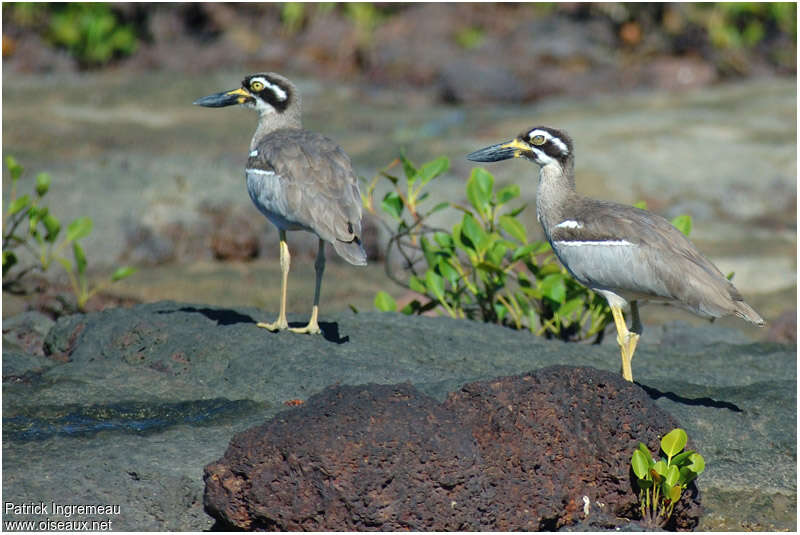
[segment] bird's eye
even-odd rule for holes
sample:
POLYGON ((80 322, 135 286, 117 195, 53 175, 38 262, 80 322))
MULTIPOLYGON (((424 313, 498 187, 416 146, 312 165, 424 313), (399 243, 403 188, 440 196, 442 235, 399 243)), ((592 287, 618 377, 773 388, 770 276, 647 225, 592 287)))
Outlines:
POLYGON ((264 89, 264 85, 262 82, 258 81, 253 81, 251 84, 251 89, 256 92, 258 92, 264 89))
POLYGON ((532 144, 539 146, 544 144, 545 142, 545 137, 542 135, 535 135, 531 140, 532 144))

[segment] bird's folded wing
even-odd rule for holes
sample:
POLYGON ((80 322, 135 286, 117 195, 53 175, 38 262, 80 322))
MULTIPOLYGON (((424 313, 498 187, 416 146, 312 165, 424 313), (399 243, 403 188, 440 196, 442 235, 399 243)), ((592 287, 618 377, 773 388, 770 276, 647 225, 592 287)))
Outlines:
POLYGON ((279 130, 264 137, 248 161, 248 168, 268 168, 273 170, 281 182, 281 187, 286 199, 286 218, 312 230, 325 240, 351 242, 358 239, 361 233, 361 223, 362 205, 357 180, 348 156, 336 143, 322 135, 302 130, 279 130))

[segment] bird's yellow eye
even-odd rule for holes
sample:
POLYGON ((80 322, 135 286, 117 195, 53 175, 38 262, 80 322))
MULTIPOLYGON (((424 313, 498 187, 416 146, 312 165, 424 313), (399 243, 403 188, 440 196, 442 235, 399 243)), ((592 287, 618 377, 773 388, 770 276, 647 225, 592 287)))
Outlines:
POLYGON ((532 144, 539 146, 544 144, 545 142, 545 137, 542 135, 535 135, 531 140, 532 144))
POLYGON ((262 82, 258 81, 253 81, 251 84, 251 89, 256 92, 258 92, 264 89, 264 85, 262 82))

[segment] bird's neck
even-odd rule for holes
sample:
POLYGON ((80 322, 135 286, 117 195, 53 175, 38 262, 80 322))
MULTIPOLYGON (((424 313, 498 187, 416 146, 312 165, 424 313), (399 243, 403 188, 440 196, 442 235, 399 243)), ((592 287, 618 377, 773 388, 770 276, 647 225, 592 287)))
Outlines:
POLYGON ((540 168, 536 199, 537 216, 549 240, 549 233, 552 226, 559 223, 563 218, 563 208, 569 200, 576 197, 574 174, 572 162, 568 160, 563 166, 556 161, 540 168))
POLYGON ((266 112, 259 113, 259 119, 257 127, 251 141, 250 150, 257 148, 258 142, 272 132, 282 129, 302 129, 302 123, 299 109, 287 109, 284 113, 266 112))

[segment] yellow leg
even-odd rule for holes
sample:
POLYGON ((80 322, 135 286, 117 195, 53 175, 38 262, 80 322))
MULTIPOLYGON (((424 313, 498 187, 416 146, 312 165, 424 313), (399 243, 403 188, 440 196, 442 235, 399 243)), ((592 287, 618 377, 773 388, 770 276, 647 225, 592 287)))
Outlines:
POLYGON ((317 256, 315 262, 315 272, 316 278, 314 302, 311 317, 308 324, 304 327, 300 328, 289 328, 292 332, 304 334, 316 334, 321 333, 318 323, 318 311, 321 289, 321 284, 325 266, 325 256, 324 241, 320 238, 319 243, 317 256))
MULTIPOLYGON (((628 330, 621 308, 611 306, 611 308, 618 334, 617 339, 621 351, 622 365, 622 374, 624 379, 633 382, 631 362, 639 339, 639 334, 628 330)), ((640 331, 638 313, 638 308, 635 303, 632 303, 632 311, 634 315, 634 325, 631 327, 640 331)))
POLYGON ((286 317, 286 307, 287 293, 288 275, 290 267, 290 256, 286 239, 286 233, 283 229, 279 231, 280 241, 280 262, 282 273, 281 298, 278 319, 272 323, 258 323, 257 326, 272 331, 283 330, 288 328, 288 323, 286 317))

